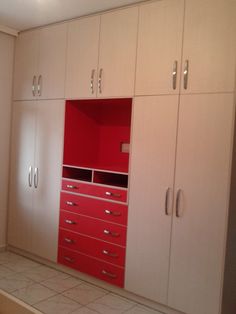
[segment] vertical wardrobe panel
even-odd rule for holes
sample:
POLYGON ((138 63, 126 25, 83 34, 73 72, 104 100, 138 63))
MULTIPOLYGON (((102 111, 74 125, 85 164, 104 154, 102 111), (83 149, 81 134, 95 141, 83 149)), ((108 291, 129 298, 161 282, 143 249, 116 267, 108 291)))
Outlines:
POLYGON ((22 33, 17 37, 16 42, 15 59, 14 82, 14 100, 30 100, 36 98, 33 94, 33 81, 35 75, 35 83, 37 78, 36 79, 38 68, 38 62, 39 40, 39 30, 34 30, 36 31, 31 31, 22 33))
POLYGON ((41 101, 37 102, 37 122, 35 160, 35 168, 38 168, 38 178, 36 178, 36 186, 34 191, 33 217, 32 222, 32 252, 37 255, 52 261, 56 261, 57 255, 58 222, 59 220, 59 206, 60 184, 63 144, 64 122, 64 101, 53 100, 55 101, 41 101))
POLYGON ((127 250, 126 267, 126 279, 125 288, 128 290, 164 304, 167 304, 167 291, 169 264, 169 258, 172 212, 172 200, 174 172, 177 120, 178 108, 178 96, 161 96, 157 97, 139 97, 135 99, 133 111, 132 145, 131 160, 131 171, 129 205, 127 250))
POLYGON ((189 60, 188 88, 185 90, 182 83, 182 92, 189 93, 214 92, 233 92, 235 87, 236 43, 236 1, 232 0, 186 0, 185 24, 183 54, 183 73, 185 65, 185 60, 189 60))
POLYGON ((33 185, 33 171, 34 161, 35 139, 36 111, 36 102, 14 102, 12 138, 11 153, 10 182, 9 205, 9 217, 8 240, 9 244, 24 250, 30 250, 31 246, 31 229, 33 194, 33 187, 29 187, 31 182, 33 185), (30 166, 32 167, 32 171, 30 171, 30 166))
POLYGON ((171 252, 171 260, 168 305, 189 314, 219 314, 225 247, 225 238, 227 227, 227 220, 230 174, 231 162, 234 108, 233 94, 210 94, 208 95, 182 96, 180 104, 178 141, 177 142, 177 152, 175 190, 179 192, 178 210, 173 221, 171 252))
POLYGON ((75 98, 96 98, 97 82, 97 72, 98 56, 99 42, 100 20, 100 16, 95 16, 93 17, 83 18, 77 21, 70 22, 68 26, 68 45, 67 60, 66 83, 66 99, 75 98))
POLYGON ((67 23, 56 25, 40 29, 40 41, 39 64, 39 76, 41 75, 41 82, 39 77, 39 83, 41 90, 41 99, 51 99, 64 98, 65 86, 65 77, 66 57, 67 35, 67 23))
POLYGON ((103 14, 101 17, 100 43, 99 60, 99 66, 98 81, 101 76, 101 87, 98 86, 98 97, 127 96, 132 96, 134 92, 135 63, 136 55, 137 30, 138 24, 138 7, 134 7, 132 8, 124 9, 109 13, 103 14))
POLYGON ((184 17, 184 0, 166 0, 164 1, 158 1, 141 5, 140 9, 139 28, 137 59, 137 68, 135 94, 138 95, 165 94, 178 94, 179 90, 179 86, 181 65, 182 38, 184 17))

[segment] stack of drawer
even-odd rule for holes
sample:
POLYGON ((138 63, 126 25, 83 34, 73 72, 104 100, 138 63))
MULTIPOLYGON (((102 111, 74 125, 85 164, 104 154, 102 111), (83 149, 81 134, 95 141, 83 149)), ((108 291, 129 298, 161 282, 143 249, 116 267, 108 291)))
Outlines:
POLYGON ((60 204, 60 218, 59 241, 58 262, 62 264, 111 283, 120 287, 124 287, 124 273, 126 242, 127 220, 127 189, 117 188, 85 183, 71 180, 62 179, 62 188, 60 204))

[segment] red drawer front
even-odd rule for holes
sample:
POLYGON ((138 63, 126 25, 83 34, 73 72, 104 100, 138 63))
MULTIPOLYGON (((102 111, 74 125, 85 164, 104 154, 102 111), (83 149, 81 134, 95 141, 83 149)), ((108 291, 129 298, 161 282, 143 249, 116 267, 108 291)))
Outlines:
POLYGON ((123 246, 126 246, 126 227, 99 220, 92 218, 87 217, 64 211, 60 211, 60 228, 67 229, 82 234, 116 244, 123 246))
POLYGON ((59 235, 59 246, 66 247, 73 250, 79 251, 79 252, 105 261, 119 266, 124 267, 125 263, 125 248, 95 239, 69 231, 60 228, 59 235))
POLYGON ((122 202, 126 202, 127 200, 127 190, 124 190, 113 188, 88 184, 74 181, 66 180, 62 180, 62 190, 70 191, 72 192, 90 195, 102 198, 118 201, 122 202))
POLYGON ((124 268, 122 268, 103 262, 97 260, 76 252, 60 247, 59 246, 58 257, 58 261, 59 263, 69 267, 88 274, 105 281, 111 284, 116 285, 123 288, 124 286, 124 268))
POLYGON ((119 204, 101 200, 99 200, 72 194, 71 193, 61 192, 60 207, 62 209, 76 213, 113 222, 118 224, 127 225, 127 215, 128 209, 127 205, 119 204))

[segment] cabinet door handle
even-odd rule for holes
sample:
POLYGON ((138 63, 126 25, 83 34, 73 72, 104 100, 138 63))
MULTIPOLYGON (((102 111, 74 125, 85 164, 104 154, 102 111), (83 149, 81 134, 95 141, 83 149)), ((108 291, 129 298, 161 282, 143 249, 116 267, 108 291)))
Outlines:
POLYGON ((29 167, 28 178, 28 183, 29 187, 32 187, 32 170, 33 170, 32 166, 29 167))
POLYGON ((38 88, 38 96, 41 96, 42 94, 42 75, 39 75, 38 80, 38 85, 37 90, 38 88))
POLYGON ((64 257, 64 258, 67 262, 74 263, 75 261, 76 260, 69 257, 65 256, 64 257))
POLYGON ((35 88, 36 84, 36 77, 34 74, 32 84, 32 95, 35 96, 36 94, 36 86, 35 88))
POLYGON ((103 71, 102 67, 99 71, 98 87, 99 93, 102 94, 102 79, 103 71))
POLYGON ((106 271, 107 270, 102 270, 101 274, 102 273, 104 275, 113 279, 117 278, 117 275, 106 271))
POLYGON ((64 239, 65 242, 70 244, 74 244, 75 242, 73 239, 65 238, 64 239))
POLYGON ((121 195, 117 193, 114 193, 107 191, 106 190, 105 195, 115 197, 121 197, 121 195))
POLYGON ((184 88, 186 91, 188 87, 188 83, 189 67, 189 60, 187 60, 185 61, 184 70, 184 88))
POLYGON ((104 231, 104 234, 109 235, 113 237, 118 237, 121 235, 119 233, 110 231, 111 230, 104 229, 103 233, 104 231))
POLYGON ((115 216, 121 216, 121 213, 119 212, 108 210, 104 210, 105 214, 115 216))
POLYGON ((35 167, 34 172, 34 187, 37 188, 38 188, 39 175, 38 174, 39 172, 37 167, 35 167))
POLYGON ((169 200, 170 196, 171 188, 169 188, 166 190, 165 201, 165 214, 168 216, 172 214, 169 212, 169 200))
POLYGON ((102 250, 102 252, 103 254, 108 256, 111 257, 115 258, 118 257, 118 254, 110 252, 107 250, 102 250))
POLYGON ((65 220, 64 220, 66 224, 72 225, 76 225, 76 222, 68 219, 67 219, 65 220))
POLYGON ((91 93, 94 94, 94 80, 95 74, 95 70, 94 68, 91 72, 91 76, 90 83, 91 93))
POLYGON ((182 190, 180 188, 177 192, 176 199, 176 217, 179 218, 181 217, 180 212, 180 202, 182 190))
POLYGON ((72 185, 68 184, 65 186, 70 189, 77 189, 77 186, 72 185))
POLYGON ((70 201, 66 201, 66 205, 72 206, 76 206, 76 204, 70 201))
POLYGON ((177 84, 177 78, 178 62, 176 61, 174 61, 172 76, 172 84, 173 90, 176 90, 177 84))

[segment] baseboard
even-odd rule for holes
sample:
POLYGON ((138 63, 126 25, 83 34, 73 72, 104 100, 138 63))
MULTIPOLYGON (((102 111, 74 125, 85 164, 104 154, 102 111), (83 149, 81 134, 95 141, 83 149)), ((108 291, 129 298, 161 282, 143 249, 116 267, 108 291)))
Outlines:
POLYGON ((80 272, 74 270, 53 262, 47 260, 12 246, 7 246, 7 250, 18 254, 45 265, 65 273, 82 280, 86 282, 107 290, 128 299, 132 300, 137 303, 144 305, 150 308, 158 311, 164 314, 185 314, 170 308, 142 297, 134 294, 125 290, 114 286, 102 281, 80 272))

